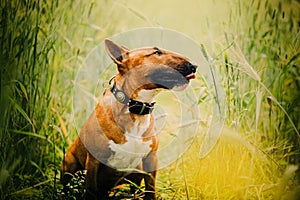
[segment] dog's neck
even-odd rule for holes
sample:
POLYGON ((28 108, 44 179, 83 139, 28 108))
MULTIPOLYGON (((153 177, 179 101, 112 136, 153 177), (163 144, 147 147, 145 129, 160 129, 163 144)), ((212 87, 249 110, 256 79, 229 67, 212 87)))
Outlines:
POLYGON ((146 102, 150 103, 154 101, 155 96, 159 93, 161 89, 154 89, 150 90, 142 89, 137 92, 137 95, 135 99, 137 101, 144 102, 146 102))
POLYGON ((115 77, 110 80, 111 91, 118 102, 123 104, 128 107, 129 111, 133 114, 143 115, 151 113, 154 107, 155 102, 153 102, 154 98, 158 93, 161 89, 144 89, 142 84, 141 86, 140 86, 136 84, 141 84, 140 82, 132 81, 124 79, 123 80, 121 79, 115 80, 116 78, 115 77))

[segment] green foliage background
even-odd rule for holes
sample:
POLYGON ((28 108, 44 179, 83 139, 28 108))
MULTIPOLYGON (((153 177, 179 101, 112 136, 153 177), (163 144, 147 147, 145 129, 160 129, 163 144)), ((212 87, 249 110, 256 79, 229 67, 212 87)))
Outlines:
MULTIPOLYGON (((203 46, 210 55, 213 67, 221 72, 223 85, 226 91, 228 112, 226 118, 227 128, 213 152, 206 158, 201 160, 196 156, 204 138, 200 133, 190 150, 179 160, 168 168, 161 171, 158 179, 159 199, 293 199, 299 195, 299 178, 293 174, 299 175, 298 167, 300 162, 299 150, 300 108, 300 40, 300 2, 295 0, 275 1, 253 1, 234 0, 199 1, 195 0, 179 1, 168 0, 158 1, 121 0, 117 1, 100 0, 96 1, 1 0, 0 5, 0 64, 1 68, 0 113, 0 199, 56 199, 60 197, 61 186, 58 179, 59 166, 65 150, 77 134, 73 122, 72 109, 73 81, 79 67, 90 50, 102 40, 122 31, 144 26, 170 28, 186 34, 203 46)), ((210 101, 206 91, 198 106, 210 101)), ((198 132, 206 130, 205 126, 198 132)))

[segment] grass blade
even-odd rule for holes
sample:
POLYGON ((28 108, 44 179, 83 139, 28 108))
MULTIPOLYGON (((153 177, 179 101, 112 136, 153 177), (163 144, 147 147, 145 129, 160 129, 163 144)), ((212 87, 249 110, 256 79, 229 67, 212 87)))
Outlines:
POLYGON ((37 138, 45 140, 46 140, 48 139, 44 136, 40 135, 36 133, 23 131, 19 130, 10 130, 10 132, 11 132, 19 134, 28 136, 37 138))
POLYGON ((14 99, 10 98, 10 100, 14 106, 16 110, 20 111, 19 112, 26 120, 27 121, 30 123, 33 129, 34 130, 35 130, 34 126, 30 118, 27 114, 22 108, 14 99))
POLYGON ((255 114, 256 118, 255 119, 255 129, 256 133, 258 133, 258 129, 259 119, 261 107, 262 97, 262 92, 260 92, 259 89, 256 93, 256 109, 255 114))

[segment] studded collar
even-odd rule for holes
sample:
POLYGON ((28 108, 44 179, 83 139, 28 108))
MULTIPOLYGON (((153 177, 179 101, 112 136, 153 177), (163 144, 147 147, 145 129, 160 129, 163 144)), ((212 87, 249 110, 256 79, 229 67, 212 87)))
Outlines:
MULTIPOLYGON (((130 112, 134 114, 142 115, 151 114, 154 108, 155 102, 150 103, 137 101, 130 98, 126 93, 121 90, 117 88, 115 81, 114 81, 110 89, 117 101, 127 106, 128 107, 130 112)), ((114 78, 114 77, 110 80, 109 84, 111 85, 111 83, 114 78)))

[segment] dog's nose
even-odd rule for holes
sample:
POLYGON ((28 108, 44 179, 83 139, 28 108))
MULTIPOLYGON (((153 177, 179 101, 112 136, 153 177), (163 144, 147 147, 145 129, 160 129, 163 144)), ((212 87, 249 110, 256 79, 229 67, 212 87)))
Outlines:
POLYGON ((196 65, 191 64, 191 68, 190 66, 192 72, 195 73, 198 66, 196 65))
POLYGON ((198 66, 193 64, 189 62, 187 64, 187 69, 189 73, 195 73, 198 66))

